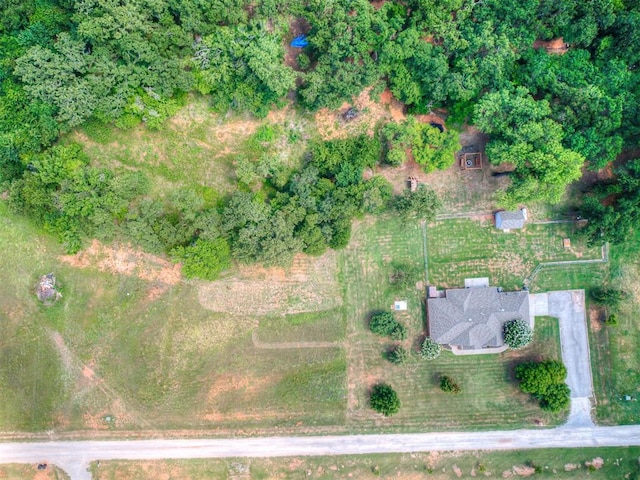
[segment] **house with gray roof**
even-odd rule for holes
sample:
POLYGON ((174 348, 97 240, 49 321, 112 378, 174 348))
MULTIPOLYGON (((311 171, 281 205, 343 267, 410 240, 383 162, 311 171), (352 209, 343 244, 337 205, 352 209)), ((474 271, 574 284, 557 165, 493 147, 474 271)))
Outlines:
POLYGON ((530 321, 529 296, 528 292, 524 291, 505 292, 495 286, 455 289, 446 289, 444 297, 427 299, 429 335, 435 342, 460 350, 476 351, 480 354, 483 349, 493 349, 504 347, 503 332, 503 326, 507 321, 519 318, 530 321))
POLYGON ((527 208, 523 208, 515 211, 500 211, 495 213, 495 227, 507 232, 513 229, 519 229, 523 228, 527 219, 527 208))

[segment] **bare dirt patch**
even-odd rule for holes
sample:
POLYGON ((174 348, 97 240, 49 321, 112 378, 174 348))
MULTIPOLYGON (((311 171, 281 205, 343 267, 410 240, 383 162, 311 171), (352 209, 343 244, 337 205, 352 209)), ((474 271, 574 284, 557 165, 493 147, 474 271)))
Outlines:
POLYGON ((596 457, 590 461, 585 462, 585 465, 594 469, 598 470, 602 468, 604 464, 604 460, 600 457, 596 457))
POLYGON ((603 323, 602 321, 604 317, 604 312, 602 308, 594 305, 589 305, 589 321, 590 329, 594 332, 599 332, 603 327, 603 323))
POLYGON ((376 125, 383 120, 392 120, 394 114, 399 118, 403 118, 398 113, 401 109, 399 102, 395 103, 389 99, 390 92, 384 96, 391 103, 377 102, 370 97, 371 87, 367 87, 349 103, 345 103, 336 111, 325 109, 319 110, 315 116, 315 122, 320 136, 326 140, 342 138, 362 134, 373 135, 376 125), (356 118, 348 121, 343 118, 344 114, 353 106, 359 113, 356 118))
POLYGON ((342 303, 342 296, 336 277, 337 266, 335 253, 327 253, 321 257, 315 258, 300 254, 296 256, 292 266, 288 268, 266 268, 258 266, 240 268, 238 274, 234 277, 200 285, 198 296, 201 305, 208 310, 238 315, 263 315, 275 313, 286 314, 323 310, 339 307, 342 303))
POLYGON ((416 115, 416 119, 421 123, 436 124, 442 125, 446 129, 445 125, 446 117, 446 111, 438 111, 436 112, 431 112, 427 114, 416 115))
POLYGON ((569 49, 569 44, 564 42, 563 36, 549 41, 540 40, 536 40, 533 44, 533 48, 538 49, 544 49, 547 53, 552 54, 561 55, 566 53, 569 49))
POLYGON ((513 466, 513 471, 516 475, 520 476, 525 477, 531 476, 535 474, 535 468, 525 465, 515 465, 517 466, 513 466))
POLYGON ((391 116, 394 121, 399 122, 406 118, 405 109, 405 105, 394 97, 391 91, 387 87, 381 95, 380 100, 383 105, 387 105, 391 116))
POLYGON ((180 282, 181 278, 180 266, 160 257, 146 253, 127 244, 105 245, 94 239, 90 246, 74 255, 66 255, 58 258, 76 268, 85 268, 94 267, 101 271, 119 275, 134 276, 146 281, 153 282, 146 298, 153 299, 157 298, 166 292, 170 286, 175 285, 180 282))
POLYGON ((220 125, 211 132, 217 141, 221 143, 225 143, 232 142, 239 137, 244 137, 254 134, 261 122, 258 120, 236 120, 234 121, 230 121, 220 125))
MULTIPOLYGON (((406 161, 402 166, 395 168, 384 165, 376 167, 375 171, 370 173, 381 175, 391 183, 395 194, 399 194, 408 188, 408 177, 416 177, 420 183, 426 184, 433 188, 445 204, 445 209, 448 213, 471 212, 485 212, 495 207, 494 195, 497 190, 505 189, 510 181, 508 177, 496 177, 492 175, 494 169, 489 166, 483 153, 483 168, 478 170, 461 170, 458 156, 453 165, 449 169, 425 173, 420 165, 411 160, 406 161)), ((478 131, 475 127, 467 126, 460 134, 461 151, 473 151, 484 152, 487 136, 478 131)), ((433 123, 442 123, 442 115, 434 113, 423 118, 432 120, 440 119, 433 123)))

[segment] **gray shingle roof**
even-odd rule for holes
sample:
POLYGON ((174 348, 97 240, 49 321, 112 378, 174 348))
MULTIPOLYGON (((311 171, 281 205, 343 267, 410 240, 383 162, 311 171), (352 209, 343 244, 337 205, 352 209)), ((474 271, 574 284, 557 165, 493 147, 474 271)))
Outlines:
POLYGON ((429 333, 432 339, 438 343, 459 346, 465 349, 480 349, 488 347, 499 347, 503 345, 503 338, 502 331, 504 323, 515 318, 529 319, 529 296, 527 291, 515 292, 498 292, 497 287, 484 287, 480 288, 454 289, 447 290, 444 298, 430 298, 427 303, 428 309, 429 333))
POLYGON ((501 229, 519 229, 524 227, 525 222, 526 218, 524 213, 521 209, 516 211, 500 211, 495 214, 495 220, 496 228, 501 229))

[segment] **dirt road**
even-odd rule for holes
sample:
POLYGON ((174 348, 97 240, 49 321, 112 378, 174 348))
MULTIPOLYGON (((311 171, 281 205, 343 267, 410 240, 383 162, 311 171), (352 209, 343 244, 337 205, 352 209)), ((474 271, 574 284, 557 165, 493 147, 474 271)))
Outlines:
POLYGON ((54 463, 67 471, 73 480, 90 480, 91 476, 86 470, 89 462, 95 460, 124 459, 132 460, 231 457, 262 457, 403 452, 436 451, 533 449, 537 448, 619 446, 640 445, 640 425, 634 426, 600 427, 561 427, 553 429, 504 431, 369 435, 305 437, 265 437, 229 439, 98 441, 18 443, 0 443, 0 463, 30 463, 43 462, 54 463))

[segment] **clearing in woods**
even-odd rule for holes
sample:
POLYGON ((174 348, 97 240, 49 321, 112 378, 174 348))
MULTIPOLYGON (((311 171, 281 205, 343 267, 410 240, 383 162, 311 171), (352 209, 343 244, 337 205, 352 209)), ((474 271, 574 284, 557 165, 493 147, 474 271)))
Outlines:
POLYGON ((191 95, 186 106, 155 131, 142 125, 125 130, 114 127, 90 122, 64 138, 65 142, 73 141, 81 144, 94 165, 117 169, 140 170, 151 179, 153 193, 162 196, 173 189, 183 186, 200 188, 206 201, 215 202, 222 196, 237 189, 235 169, 238 157, 257 158, 263 150, 260 144, 254 141, 252 137, 261 126, 272 126, 277 133, 274 142, 278 149, 278 158, 287 168, 297 166, 305 149, 299 144, 315 134, 312 125, 303 117, 297 114, 289 107, 271 112, 263 121, 247 115, 229 114, 223 115, 212 113, 206 99, 197 95, 191 95))
POLYGON ((400 288, 389 283, 393 265, 417 265, 423 268, 422 228, 415 222, 404 222, 396 218, 383 217, 376 220, 360 222, 354 228, 352 242, 340 256, 347 315, 347 358, 349 386, 347 424, 351 430, 368 430, 382 427, 386 431, 402 431, 495 428, 513 428, 537 425, 550 425, 562 422, 565 416, 545 414, 530 397, 520 392, 513 377, 513 369, 518 362, 529 359, 560 358, 557 320, 538 318, 535 342, 524 350, 497 355, 455 356, 446 350, 435 361, 424 361, 418 357, 417 350, 424 336, 424 270, 418 270, 407 285, 400 288), (396 318, 408 327, 407 340, 396 342, 371 334, 366 323, 372 311, 389 309, 394 300, 408 300, 408 311, 396 313, 396 318), (374 413, 368 405, 368 393, 371 386, 380 381, 391 383, 401 399, 402 407, 397 415, 387 418, 374 413), (383 358, 383 353, 391 344, 401 343, 412 354, 405 365, 395 366, 383 358), (463 387, 460 395, 445 394, 437 387, 440 374, 451 375, 463 387))

